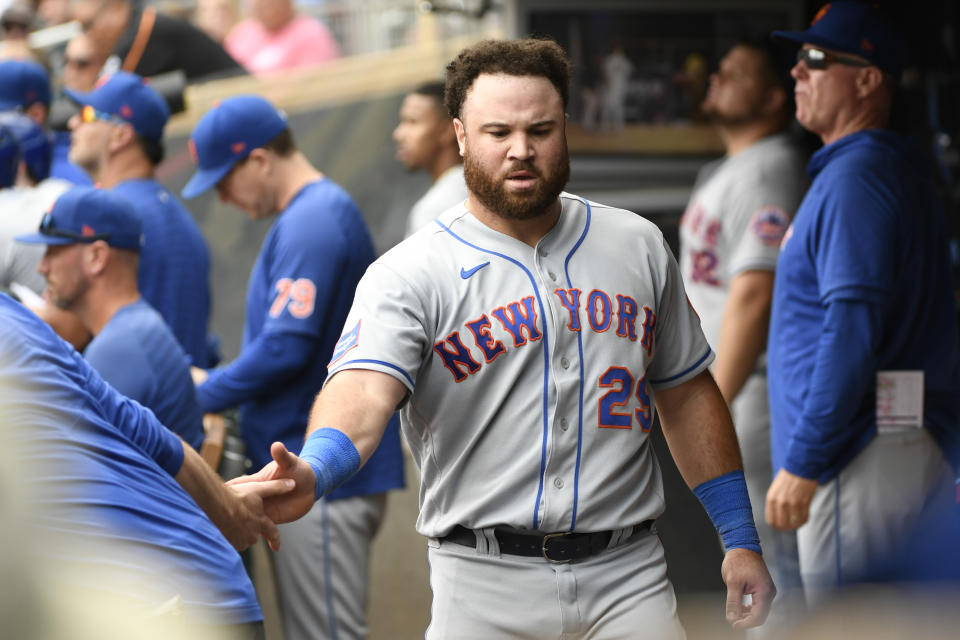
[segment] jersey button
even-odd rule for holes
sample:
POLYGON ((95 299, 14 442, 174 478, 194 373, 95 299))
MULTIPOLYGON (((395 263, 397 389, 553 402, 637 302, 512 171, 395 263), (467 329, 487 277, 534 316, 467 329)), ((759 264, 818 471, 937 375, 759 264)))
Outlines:
POLYGON ((570 365, 570 362, 568 358, 564 357, 562 357, 560 361, 560 363, 563 369, 568 369, 570 365))
POLYGON ((564 487, 564 483, 562 479, 558 477, 554 479, 554 485, 557 489, 561 489, 564 487))
POLYGON ((549 255, 547 250, 543 249, 545 248, 541 248, 539 249, 538 250, 538 255, 541 257, 546 257, 549 255))
POLYGON ((552 281, 556 282, 558 279, 556 273, 552 271, 548 271, 548 276, 552 281))
POLYGON ((566 418, 561 418, 560 421, 560 426, 561 430, 566 431, 567 431, 569 427, 568 422, 566 418))

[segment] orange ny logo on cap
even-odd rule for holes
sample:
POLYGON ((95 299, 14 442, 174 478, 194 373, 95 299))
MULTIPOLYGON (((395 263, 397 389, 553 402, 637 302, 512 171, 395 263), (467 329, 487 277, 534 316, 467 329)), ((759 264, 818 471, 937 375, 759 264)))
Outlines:
POLYGON ((821 19, 823 18, 830 8, 832 4, 827 3, 819 10, 811 22, 811 27, 815 24, 821 19))
POLYGON ((133 112, 130 106, 125 104, 119 108, 119 113, 123 118, 128 119, 132 118, 133 112))
POLYGON ((234 154, 240 154, 245 150, 246 146, 244 142, 240 141, 241 142, 236 142, 231 145, 231 149, 234 154))
POLYGON ((188 149, 192 159, 195 164, 198 164, 198 154, 195 142, 193 138, 188 139, 188 149))
POLYGON ((96 235, 95 230, 90 226, 84 223, 81 228, 81 235, 87 237, 96 235))

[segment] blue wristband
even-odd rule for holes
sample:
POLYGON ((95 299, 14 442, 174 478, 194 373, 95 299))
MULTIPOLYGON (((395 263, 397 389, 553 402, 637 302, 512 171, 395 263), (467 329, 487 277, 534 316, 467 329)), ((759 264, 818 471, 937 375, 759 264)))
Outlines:
POLYGON ((315 498, 318 500, 344 482, 360 468, 361 458, 356 448, 348 436, 338 429, 330 428, 322 428, 313 432, 307 439, 298 456, 311 466, 316 476, 315 498))
POLYGON ((718 532, 726 549, 743 548, 762 553, 758 534, 755 525, 743 471, 736 470, 712 479, 697 486, 693 491, 702 504, 718 532))

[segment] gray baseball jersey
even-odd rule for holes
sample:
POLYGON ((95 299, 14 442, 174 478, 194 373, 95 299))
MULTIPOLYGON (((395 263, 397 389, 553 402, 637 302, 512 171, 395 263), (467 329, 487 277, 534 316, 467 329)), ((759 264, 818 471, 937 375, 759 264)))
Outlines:
POLYGON ((407 223, 405 237, 408 237, 425 226, 443 212, 453 206, 466 200, 468 194, 464 176, 464 169, 462 164, 457 164, 444 172, 421 198, 412 207, 407 223))
POLYGON ((677 264, 655 225, 634 214, 561 194, 562 212, 556 226, 534 248, 485 226, 460 205, 441 214, 437 220, 378 259, 364 275, 330 365, 331 376, 347 368, 373 369, 396 377, 412 394, 402 410, 402 428, 422 475, 418 532, 429 537, 443 537, 457 524, 473 529, 503 525, 554 532, 614 530, 659 516, 664 506, 660 473, 647 436, 653 422, 655 390, 683 383, 703 371, 714 358, 685 294, 677 264))
POLYGON ((785 134, 775 134, 758 142, 739 153, 706 166, 698 177, 693 196, 682 218, 680 228, 681 251, 680 264, 690 301, 701 318, 705 335, 712 346, 717 346, 724 307, 731 280, 738 274, 751 269, 775 270, 780 243, 808 185, 803 157, 785 134))

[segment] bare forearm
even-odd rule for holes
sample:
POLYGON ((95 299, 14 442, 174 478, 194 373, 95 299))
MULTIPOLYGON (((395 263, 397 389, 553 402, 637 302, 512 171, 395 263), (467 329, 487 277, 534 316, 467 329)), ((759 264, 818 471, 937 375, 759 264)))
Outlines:
POLYGON ((717 352, 717 357, 713 370, 716 383, 728 405, 735 398, 756 366, 757 360, 765 350, 767 337, 772 296, 773 272, 750 271, 735 276, 724 312, 717 352))
POLYGON ((706 481, 743 467, 739 449, 728 407, 709 372, 704 372, 696 377, 676 387, 656 392, 656 403, 665 437, 678 468, 688 486, 692 488, 706 481))
POLYGON ((311 412, 306 436, 323 427, 335 428, 345 433, 353 443, 364 463, 372 454, 379 443, 387 423, 406 393, 406 388, 393 377, 376 371, 364 370, 347 370, 336 374, 317 397, 311 412))
POLYGON ((197 504, 218 527, 223 531, 225 523, 230 522, 231 514, 232 496, 219 477, 201 457, 198 453, 183 442, 184 456, 183 464, 174 478, 177 482, 194 500, 197 504))

